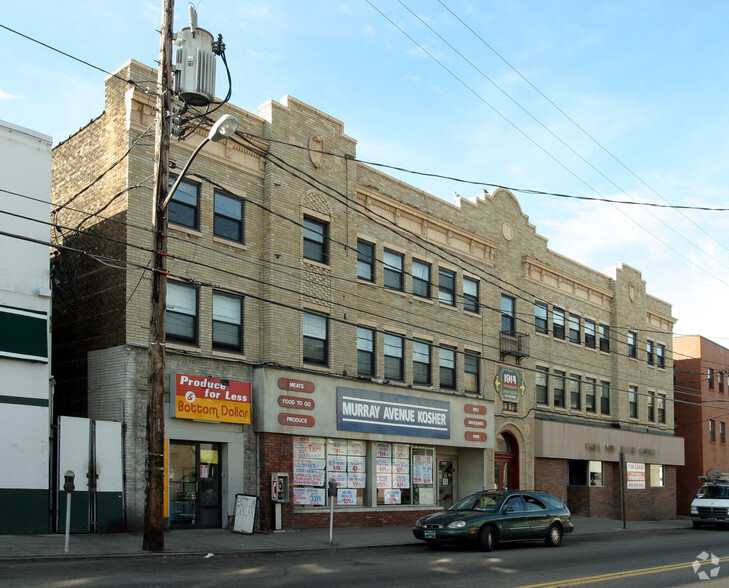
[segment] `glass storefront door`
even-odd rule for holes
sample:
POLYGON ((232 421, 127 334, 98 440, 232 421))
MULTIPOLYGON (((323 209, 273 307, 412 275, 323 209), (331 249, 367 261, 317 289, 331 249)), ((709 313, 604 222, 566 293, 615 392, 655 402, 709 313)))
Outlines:
POLYGON ((168 482, 169 512, 170 527, 177 528, 219 527, 221 523, 220 484, 220 444, 212 443, 179 441, 169 441, 168 482))
POLYGON ((446 508, 453 504, 456 491, 455 492, 456 468, 457 458, 448 456, 439 459, 438 464, 438 473, 439 499, 438 504, 446 508))

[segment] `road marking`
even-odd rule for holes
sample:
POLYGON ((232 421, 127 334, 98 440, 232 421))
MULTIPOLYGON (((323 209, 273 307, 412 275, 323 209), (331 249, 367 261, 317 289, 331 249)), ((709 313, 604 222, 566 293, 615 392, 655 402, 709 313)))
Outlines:
MULTIPOLYGON (((579 578, 536 584, 522 586, 519 588, 554 588, 601 582, 614 580, 636 576, 666 572, 685 568, 689 568, 693 569, 693 562, 688 562, 655 567, 632 570, 579 578)), ((719 559, 720 562, 729 561, 729 555, 719 559)))

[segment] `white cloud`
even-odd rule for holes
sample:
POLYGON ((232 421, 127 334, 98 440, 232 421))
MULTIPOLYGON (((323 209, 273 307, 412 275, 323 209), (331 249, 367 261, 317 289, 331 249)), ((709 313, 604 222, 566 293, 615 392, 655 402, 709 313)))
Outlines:
POLYGON ((18 95, 14 95, 4 91, 0 89, 0 101, 5 100, 16 100, 23 99, 23 97, 18 95))

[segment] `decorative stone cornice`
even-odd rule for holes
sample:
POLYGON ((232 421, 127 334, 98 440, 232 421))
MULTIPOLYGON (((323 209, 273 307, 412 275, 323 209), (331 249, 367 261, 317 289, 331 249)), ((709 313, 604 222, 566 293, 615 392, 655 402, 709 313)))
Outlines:
POLYGON ((496 242, 428 214, 416 208, 390 198, 376 190, 365 186, 358 186, 357 197, 358 206, 363 213, 369 212, 378 217, 387 219, 399 228, 413 234, 420 235, 427 242, 445 247, 478 260, 482 263, 493 266, 496 247, 496 242))
POLYGON ((560 293, 609 311, 614 294, 611 290, 579 278, 529 256, 522 257, 524 269, 524 275, 525 279, 560 293))

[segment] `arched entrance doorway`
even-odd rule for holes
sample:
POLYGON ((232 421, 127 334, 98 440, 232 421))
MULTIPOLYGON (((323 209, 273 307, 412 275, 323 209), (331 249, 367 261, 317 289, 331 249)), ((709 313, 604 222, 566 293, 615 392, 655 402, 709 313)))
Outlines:
POLYGON ((504 431, 496 437, 496 450, 494 456, 494 480, 498 489, 519 489, 519 465, 518 454, 519 450, 517 441, 513 435, 506 431, 504 431))

